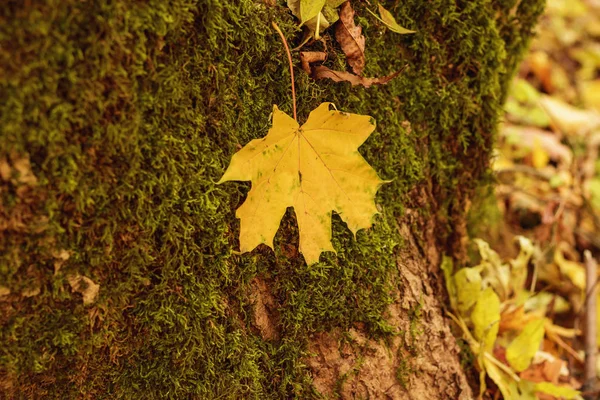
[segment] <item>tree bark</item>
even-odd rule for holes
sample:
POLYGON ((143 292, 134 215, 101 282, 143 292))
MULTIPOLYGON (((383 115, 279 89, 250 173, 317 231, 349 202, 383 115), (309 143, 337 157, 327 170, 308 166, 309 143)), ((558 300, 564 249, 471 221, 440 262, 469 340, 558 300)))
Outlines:
MULTIPOLYGON (((337 253, 323 254, 319 263, 308 267, 299 253, 295 215, 289 209, 276 236, 274 250, 261 246, 250 253, 238 254, 239 223, 234 214, 250 189, 247 183, 216 184, 236 150, 253 139, 265 136, 273 104, 291 114, 290 80, 285 52, 270 23, 275 20, 293 46, 301 44, 303 35, 283 1, 234 0, 108 1, 53 0, 28 1, 12 0, 0 9, 0 398, 104 398, 285 399, 289 398, 468 399, 475 397, 449 320, 444 316, 445 288, 439 265, 443 254, 464 261, 468 209, 478 187, 489 181, 488 165, 500 112, 509 81, 542 10, 544 0, 428 0, 381 1, 403 27, 417 31, 411 35, 396 35, 369 14, 377 4, 351 1, 366 39, 366 77, 376 77, 404 71, 386 85, 363 88, 326 80, 315 81, 301 71, 298 53, 294 52, 300 123, 321 101, 333 102, 339 110, 373 116, 378 128, 359 150, 381 177, 392 181, 380 189, 376 201, 380 210, 373 227, 353 236, 338 215, 333 220, 333 243, 337 253)), ((305 48, 329 53, 324 65, 337 71, 348 67, 331 29, 324 33, 324 42, 309 42, 305 48)))

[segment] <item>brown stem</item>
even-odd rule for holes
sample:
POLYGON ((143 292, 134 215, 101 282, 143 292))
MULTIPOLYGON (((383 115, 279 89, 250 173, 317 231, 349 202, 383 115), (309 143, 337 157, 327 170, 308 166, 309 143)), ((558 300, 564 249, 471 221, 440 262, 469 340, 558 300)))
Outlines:
POLYGON ((277 31, 281 38, 285 47, 289 63, 291 78, 292 93, 293 103, 293 117, 297 122, 296 99, 294 77, 293 66, 291 54, 287 41, 284 35, 276 23, 272 22, 273 27, 277 31))
POLYGON ((586 314, 585 337, 585 353, 586 357, 585 364, 585 385, 586 389, 590 390, 594 389, 596 377, 596 358, 597 344, 596 340, 597 330, 596 311, 597 303, 596 290, 597 268, 597 264, 592 256, 590 251, 586 250, 584 254, 585 258, 586 276, 586 314))

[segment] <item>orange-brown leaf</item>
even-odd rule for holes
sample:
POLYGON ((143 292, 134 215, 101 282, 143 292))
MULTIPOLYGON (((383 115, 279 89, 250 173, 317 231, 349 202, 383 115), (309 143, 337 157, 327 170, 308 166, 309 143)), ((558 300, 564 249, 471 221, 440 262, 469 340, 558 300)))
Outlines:
POLYGON ((311 70, 310 63, 323 61, 326 59, 327 55, 325 52, 307 51, 305 52, 300 52, 300 56, 302 68, 307 74, 311 75, 312 71, 311 70))
POLYGON ((354 20, 355 13, 349 1, 346 1, 341 7, 339 12, 340 18, 336 26, 336 38, 345 54, 348 62, 355 74, 361 75, 365 66, 365 38, 362 34, 362 27, 355 25, 354 20))
POLYGON ((361 85, 367 88, 374 85, 386 84, 400 73, 399 71, 387 76, 376 78, 369 78, 355 75, 349 72, 343 71, 335 71, 323 66, 317 66, 313 68, 313 78, 317 80, 326 78, 331 79, 336 82, 349 82, 354 86, 361 85))

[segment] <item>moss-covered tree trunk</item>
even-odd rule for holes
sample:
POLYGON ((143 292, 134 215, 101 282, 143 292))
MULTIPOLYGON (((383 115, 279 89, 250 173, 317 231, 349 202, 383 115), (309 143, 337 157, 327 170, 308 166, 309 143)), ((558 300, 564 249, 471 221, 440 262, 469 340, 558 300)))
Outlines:
MULTIPOLYGON (((356 240, 338 216, 333 219, 333 241, 337 254, 325 253, 318 264, 308 267, 298 253, 296 218, 289 210, 275 239, 275 252, 263 246, 244 255, 237 254, 239 225, 234 213, 250 189, 247 183, 216 184, 236 149, 267 132, 272 104, 291 112, 289 73, 283 46, 269 23, 275 20, 293 44, 299 44, 302 35, 283 1, 237 0, 6 0, 0 8, 0 398, 63 399, 169 398, 178 399, 285 399, 289 398, 454 399, 471 397, 456 341, 443 314, 444 287, 439 268, 441 255, 463 258, 467 209, 476 187, 485 180, 494 134, 507 84, 543 4, 543 0, 393 0, 381 1, 413 35, 391 33, 365 10, 377 4, 353 1, 366 38, 366 76, 383 76, 406 67, 390 84, 367 89, 329 81, 313 81, 296 66, 300 121, 322 101, 331 101, 341 110, 374 116, 378 127, 360 150, 383 179, 393 180, 379 191, 376 201, 381 210, 372 229, 359 231, 356 240)), ((335 39, 325 33, 330 68, 346 69, 346 61, 335 39)))

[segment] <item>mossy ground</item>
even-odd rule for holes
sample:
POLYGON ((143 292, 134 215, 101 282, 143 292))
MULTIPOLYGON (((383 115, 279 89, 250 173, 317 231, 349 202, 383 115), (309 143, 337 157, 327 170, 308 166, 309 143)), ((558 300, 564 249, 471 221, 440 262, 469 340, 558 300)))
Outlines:
MULTIPOLYGON (((300 120, 323 101, 333 102, 341 110, 374 116, 379 126, 360 151, 383 178, 393 180, 377 194, 381 212, 373 229, 359 232, 356 240, 337 216, 334 220, 334 244, 338 255, 326 254, 319 263, 308 268, 297 254, 297 233, 293 214, 288 212, 276 237, 275 253, 263 248, 238 256, 236 209, 244 199, 250 185, 242 183, 215 185, 237 148, 266 133, 273 103, 291 113, 289 72, 283 48, 270 23, 275 20, 294 44, 302 37, 282 0, 273 6, 251 0, 153 0, 145 1, 13 0, 0 7, 0 159, 11 167, 11 177, 0 182, 0 284, 12 292, 0 299, 0 393, 14 398, 257 398, 316 398, 304 363, 308 334, 362 322, 376 337, 394 332, 381 315, 393 298, 392 276, 396 270, 396 247, 402 244, 395 222, 412 200, 407 194, 417 185, 429 185, 439 202, 423 212, 447 216, 446 230, 440 233, 440 243, 452 239, 453 223, 465 216, 461 206, 484 173, 506 84, 543 4, 542 0, 524 0, 520 6, 509 0, 409 0, 384 2, 402 24, 418 33, 402 36, 389 32, 357 4, 357 18, 367 38, 367 76, 381 76, 409 66, 388 85, 366 89, 325 81, 315 82, 298 71, 297 88, 300 120), (264 341, 253 326, 248 284, 257 276, 268 279, 280 310, 280 339, 264 341), (66 277, 72 272, 88 276, 102 287, 95 305, 83 306, 80 294, 72 293, 66 277), (29 158, 37 183, 21 181, 14 163, 29 158), (59 257, 64 249, 71 255, 66 261, 59 257)), ((345 69, 345 60, 333 40, 326 36, 330 54, 328 66, 345 69)))

